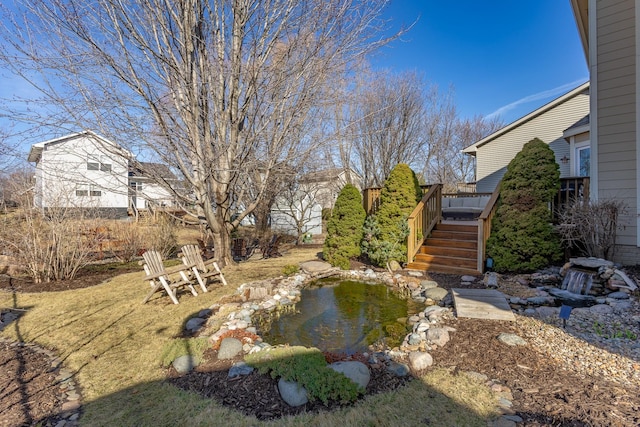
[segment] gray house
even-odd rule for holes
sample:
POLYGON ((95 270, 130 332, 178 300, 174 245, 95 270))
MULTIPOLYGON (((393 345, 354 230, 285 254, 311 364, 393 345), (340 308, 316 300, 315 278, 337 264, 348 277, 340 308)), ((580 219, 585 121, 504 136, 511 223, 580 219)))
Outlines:
POLYGON ((590 99, 591 111, 588 126, 589 130, 591 195, 591 200, 620 200, 626 204, 628 212, 620 220, 625 227, 618 231, 614 261, 632 265, 638 264, 640 257, 640 139, 640 97, 638 91, 640 83, 640 4, 637 0, 570 0, 590 71, 590 99))

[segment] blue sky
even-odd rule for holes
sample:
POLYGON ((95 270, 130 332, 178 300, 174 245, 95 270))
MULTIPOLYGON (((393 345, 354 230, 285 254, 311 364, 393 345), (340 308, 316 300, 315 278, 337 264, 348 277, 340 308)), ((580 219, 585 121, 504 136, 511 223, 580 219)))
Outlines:
MULTIPOLYGON (((438 85, 443 93, 452 85, 455 91, 455 102, 461 117, 471 117, 477 114, 488 116, 498 113, 505 123, 511 122, 588 80, 588 72, 583 50, 573 16, 569 0, 459 0, 454 2, 445 0, 392 0, 385 14, 394 28, 416 22, 412 29, 400 39, 381 49, 372 59, 373 66, 397 71, 418 70, 429 83, 438 85)), ((10 79, 0 71, 0 97, 9 97, 14 93, 35 95, 32 89, 16 79, 10 79)))
POLYGON ((386 14, 394 27, 418 21, 413 28, 399 40, 382 49, 372 60, 373 65, 399 71, 410 69, 420 71, 429 83, 436 84, 445 92, 451 84, 455 90, 455 102, 461 117, 470 117, 477 114, 487 116, 498 113, 506 123, 513 121, 588 80, 588 68, 569 0, 499 0, 483 1, 459 0, 455 1, 437 0, 392 0, 386 14))

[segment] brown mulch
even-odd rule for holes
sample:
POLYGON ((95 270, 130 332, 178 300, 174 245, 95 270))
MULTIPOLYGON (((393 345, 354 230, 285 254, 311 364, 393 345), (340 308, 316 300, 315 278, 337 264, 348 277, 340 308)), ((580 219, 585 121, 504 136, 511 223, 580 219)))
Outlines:
MULTIPOLYGON (((582 378, 571 372, 562 369, 530 347, 510 347, 496 343, 495 337, 498 333, 512 331, 515 326, 507 322, 487 321, 471 319, 457 319, 453 325, 456 329, 446 347, 431 352, 437 365, 452 368, 456 371, 475 371, 497 380, 512 390, 514 410, 525 420, 519 426, 640 426, 640 389, 636 387, 622 387, 601 377, 582 378)), ((0 426, 11 426, 45 424, 61 412, 60 394, 47 357, 28 348, 0 343, 0 426)), ((312 402, 297 408, 291 408, 282 402, 275 390, 277 381, 268 376, 255 373, 235 379, 227 379, 227 371, 233 361, 217 361, 214 350, 210 350, 204 363, 191 373, 180 376, 170 369, 168 381, 177 386, 216 400, 243 413, 253 415, 261 419, 273 419, 302 412, 326 411, 341 406, 335 401, 325 406, 320 402, 312 402)), ((79 276, 75 281, 41 284, 36 285, 27 281, 0 279, 0 290, 22 292, 55 291, 93 286, 113 276, 113 271, 79 276)), ((371 367, 372 378, 366 394, 386 392, 402 387, 410 378, 397 378, 383 369, 371 367)), ((431 278, 447 288, 459 286, 459 275, 432 274, 431 278)))
POLYGON ((16 346, 5 342, 0 342, 0 426, 44 425, 48 422, 55 424, 58 419, 62 409, 61 393, 56 382, 56 375, 51 368, 51 361, 45 355, 35 352, 32 348, 16 346))
MULTIPOLYGON (((336 409, 342 406, 339 402, 330 401, 326 405, 319 401, 309 402, 298 407, 292 407, 288 405, 281 399, 277 390, 278 380, 266 375, 259 374, 256 370, 249 375, 228 379, 228 370, 232 364, 243 359, 221 361, 217 359, 215 350, 209 350, 205 355, 205 362, 197 367, 194 371, 184 375, 178 375, 172 367, 169 371, 169 381, 179 388, 197 393, 204 397, 211 398, 223 405, 228 406, 245 414, 255 416, 261 420, 268 420, 301 413, 314 413, 336 409)), ((394 390, 412 380, 412 376, 398 377, 390 373, 381 365, 370 365, 371 380, 367 387, 365 395, 370 395, 394 390)))

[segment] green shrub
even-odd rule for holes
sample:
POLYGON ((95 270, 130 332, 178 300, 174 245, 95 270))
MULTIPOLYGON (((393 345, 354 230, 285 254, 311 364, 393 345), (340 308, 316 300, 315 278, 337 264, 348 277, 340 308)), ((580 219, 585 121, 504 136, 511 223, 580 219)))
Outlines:
POLYGON ((161 365, 165 367, 169 366, 175 359, 181 356, 189 355, 194 357, 199 361, 203 360, 204 351, 209 347, 208 338, 179 338, 172 340, 166 344, 161 355, 161 365))
POLYGON ((422 196, 422 191, 415 173, 405 164, 398 164, 394 168, 385 182, 380 194, 380 205, 374 217, 370 217, 365 223, 364 238, 362 244, 362 250, 374 264, 383 267, 390 261, 406 262, 407 243, 406 239, 409 233, 407 219, 409 215, 415 208, 422 196))
POLYGON ((269 372, 273 379, 280 377, 287 381, 295 381, 306 389, 310 400, 318 399, 326 404, 331 400, 346 402, 354 401, 363 390, 356 384, 342 374, 332 370, 328 367, 323 353, 318 348, 309 348, 297 346, 278 347, 247 355, 245 358, 245 362, 259 370, 262 374, 269 372))
POLYGON ((300 270, 299 266, 292 264, 288 264, 283 267, 283 275, 288 277, 293 275, 299 272, 300 270))
POLYGON ((354 186, 350 184, 346 184, 338 196, 331 216, 327 224, 327 236, 324 243, 323 254, 324 259, 332 265, 344 269, 350 269, 350 259, 360 256, 360 244, 363 234, 363 226, 366 215, 362 203, 362 198, 358 189, 354 186))
POLYGON ((554 154, 547 144, 536 138, 524 145, 523 149, 509 164, 502 182, 500 201, 492 225, 492 232, 487 244, 487 254, 493 258, 496 271, 503 272, 524 272, 536 270, 560 258, 560 243, 551 223, 551 212, 548 206, 559 188, 559 167, 555 161, 554 154))

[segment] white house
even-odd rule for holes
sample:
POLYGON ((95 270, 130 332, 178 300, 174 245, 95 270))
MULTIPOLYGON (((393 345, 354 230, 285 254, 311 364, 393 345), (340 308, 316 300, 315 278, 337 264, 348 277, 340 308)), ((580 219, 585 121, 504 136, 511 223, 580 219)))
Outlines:
POLYGON ((349 171, 349 177, 345 170, 340 168, 333 168, 310 173, 300 179, 299 185, 284 192, 276 201, 270 210, 272 230, 294 235, 309 233, 313 235, 323 234, 322 217, 323 209, 332 209, 339 193, 344 186, 349 181, 360 190, 361 184, 361 178, 353 171, 349 171))
POLYGON ((179 184, 176 177, 167 166, 159 163, 142 162, 138 162, 134 165, 130 165, 129 172, 129 182, 131 203, 137 210, 148 209, 154 207, 177 207, 175 198, 168 188, 176 188, 179 184))
POLYGON ((132 205, 144 210, 152 201, 157 206, 169 206, 172 199, 168 191, 151 178, 145 177, 140 166, 146 164, 134 162, 132 154, 115 143, 90 131, 83 131, 58 138, 34 144, 28 155, 28 161, 35 163, 34 203, 36 207, 44 209, 57 208, 97 208, 104 216, 115 217, 126 217, 129 209, 132 205))
POLYGON ((589 81, 552 101, 464 149, 462 152, 476 157, 476 192, 493 192, 503 176, 509 163, 527 142, 537 137, 549 145, 555 154, 556 161, 560 166, 561 178, 585 175, 584 165, 588 164, 589 146, 589 137, 584 132, 584 126, 579 124, 588 119, 589 109, 589 81))

